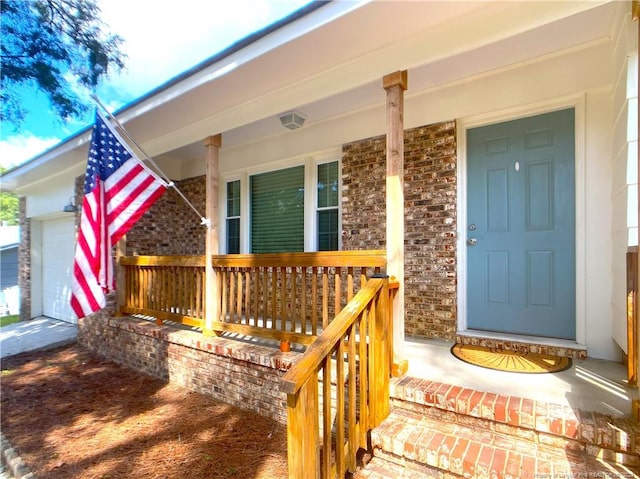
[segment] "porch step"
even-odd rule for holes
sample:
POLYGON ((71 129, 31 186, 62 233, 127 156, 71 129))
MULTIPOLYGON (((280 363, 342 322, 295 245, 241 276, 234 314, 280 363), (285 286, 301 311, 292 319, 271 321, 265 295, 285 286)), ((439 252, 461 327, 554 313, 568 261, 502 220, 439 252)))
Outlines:
POLYGON ((374 458, 354 476, 358 479, 477 478, 505 478, 599 477, 640 478, 640 424, 629 418, 618 418, 591 411, 575 410, 568 406, 521 397, 504 395, 410 377, 392 380, 391 387, 392 413, 370 434, 374 458))
POLYGON ((592 477, 638 477, 638 467, 611 463, 576 450, 533 442, 529 439, 474 426, 450 422, 400 408, 395 408, 388 418, 372 432, 371 439, 375 458, 356 475, 356 479, 372 479, 455 478, 460 477, 477 478, 592 477))
POLYGON ((391 390, 392 406, 396 409, 404 409, 431 418, 473 428, 480 431, 490 431, 523 439, 529 442, 584 453, 590 456, 635 467, 640 466, 640 424, 632 419, 609 416, 601 413, 576 409, 563 405, 522 397, 504 395, 410 377, 406 377, 392 382, 391 390))

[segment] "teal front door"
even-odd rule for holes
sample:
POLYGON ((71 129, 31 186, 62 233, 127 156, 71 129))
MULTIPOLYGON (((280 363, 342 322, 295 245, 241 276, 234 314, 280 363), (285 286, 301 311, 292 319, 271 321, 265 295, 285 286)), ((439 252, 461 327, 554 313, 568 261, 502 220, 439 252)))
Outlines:
POLYGON ((467 324, 470 329, 568 339, 575 339, 575 174, 574 109, 569 109, 507 122, 470 129, 467 133, 467 324))

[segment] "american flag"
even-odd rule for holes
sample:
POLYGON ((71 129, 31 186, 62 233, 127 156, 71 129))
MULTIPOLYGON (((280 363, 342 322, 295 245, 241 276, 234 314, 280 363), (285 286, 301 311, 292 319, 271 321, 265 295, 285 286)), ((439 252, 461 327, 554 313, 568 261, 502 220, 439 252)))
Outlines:
POLYGON ((112 255, 112 248, 144 213, 167 189, 167 184, 144 165, 102 115, 97 111, 89 152, 84 187, 80 228, 75 253, 71 305, 78 318, 82 318, 106 305, 105 294, 115 288, 112 255))

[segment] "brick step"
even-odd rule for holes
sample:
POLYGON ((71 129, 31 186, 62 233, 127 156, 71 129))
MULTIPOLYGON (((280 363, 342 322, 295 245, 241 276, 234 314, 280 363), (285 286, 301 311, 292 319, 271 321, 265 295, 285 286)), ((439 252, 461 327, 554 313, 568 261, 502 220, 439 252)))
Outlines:
POLYGON ((391 392, 393 408, 400 408, 443 421, 475 428, 479 431, 492 431, 526 440, 533 444, 540 444, 575 451, 612 462, 634 466, 640 466, 640 424, 629 418, 617 418, 595 412, 579 410, 563 405, 515 396, 509 396, 408 377, 392 381, 391 392))
POLYGON ((386 459, 382 457, 377 456, 372 458, 366 467, 356 473, 353 479, 443 479, 443 474, 440 470, 425 465, 413 464, 409 467, 397 463, 386 459))
POLYGON ((434 477, 445 478, 465 477, 472 478, 494 478, 609 477, 639 477, 640 468, 611 463, 588 455, 583 452, 532 442, 527 439, 476 427, 441 420, 411 411, 396 408, 384 422, 372 431, 371 438, 375 459, 355 476, 359 478, 371 478, 375 479, 392 478, 434 477))

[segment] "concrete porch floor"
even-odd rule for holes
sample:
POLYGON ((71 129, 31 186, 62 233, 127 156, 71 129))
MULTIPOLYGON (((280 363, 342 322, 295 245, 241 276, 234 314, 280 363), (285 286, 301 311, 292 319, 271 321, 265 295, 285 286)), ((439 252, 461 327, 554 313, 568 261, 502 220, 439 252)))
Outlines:
POLYGON ((627 387, 626 368, 622 363, 594 359, 578 360, 574 359, 571 368, 561 372, 545 374, 524 374, 495 371, 466 363, 456 358, 451 354, 450 349, 453 343, 437 340, 423 340, 412 338, 407 338, 404 351, 409 367, 407 375, 414 377, 480 390, 524 397, 565 405, 575 409, 594 411, 617 417, 630 417, 632 408, 632 400, 638 398, 638 388, 627 387))

